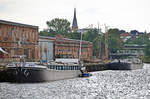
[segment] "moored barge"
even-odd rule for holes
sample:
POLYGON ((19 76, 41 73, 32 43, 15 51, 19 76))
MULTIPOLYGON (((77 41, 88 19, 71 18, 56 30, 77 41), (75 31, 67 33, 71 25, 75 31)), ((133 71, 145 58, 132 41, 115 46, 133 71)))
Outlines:
POLYGON ((64 79, 67 79, 77 77, 81 74, 80 67, 78 64, 59 64, 61 63, 57 64, 57 63, 41 65, 42 64, 32 62, 22 63, 17 62, 15 63, 9 64, 7 67, 7 69, 5 73, 5 79, 6 77, 5 81, 8 82, 17 82, 21 83, 30 82, 37 82, 52 81, 64 79))

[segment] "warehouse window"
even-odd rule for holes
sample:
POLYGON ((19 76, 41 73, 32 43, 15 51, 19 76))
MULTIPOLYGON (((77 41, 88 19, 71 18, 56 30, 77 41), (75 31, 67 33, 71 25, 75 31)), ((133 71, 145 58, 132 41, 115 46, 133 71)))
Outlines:
POLYGON ((34 36, 35 38, 34 34, 34 30, 32 30, 32 38, 34 43, 34 36))
POLYGON ((26 55, 27 60, 29 57, 29 50, 27 49, 24 50, 24 55, 26 55))
POLYGON ((20 31, 18 27, 18 30, 16 27, 15 32, 17 30, 17 38, 21 37, 20 36, 20 31))

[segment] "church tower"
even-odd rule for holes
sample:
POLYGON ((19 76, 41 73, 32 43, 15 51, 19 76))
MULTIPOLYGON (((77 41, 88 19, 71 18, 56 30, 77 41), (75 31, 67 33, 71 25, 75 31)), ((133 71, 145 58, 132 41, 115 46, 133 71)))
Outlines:
POLYGON ((74 8, 74 14, 72 26, 72 30, 75 31, 73 30, 78 30, 78 27, 76 15, 76 8, 74 8))

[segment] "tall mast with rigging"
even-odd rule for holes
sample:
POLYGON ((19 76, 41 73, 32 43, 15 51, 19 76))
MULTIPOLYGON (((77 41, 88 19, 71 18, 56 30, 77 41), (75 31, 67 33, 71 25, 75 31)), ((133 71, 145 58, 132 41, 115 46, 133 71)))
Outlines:
POLYGON ((82 31, 81 33, 81 37, 80 42, 79 55, 79 63, 81 61, 81 57, 82 45, 82 31))
POLYGON ((98 58, 101 58, 102 54, 101 56, 101 38, 102 40, 101 35, 102 37, 101 32, 99 26, 99 22, 98 25, 98 34, 99 38, 98 47, 98 58))
POLYGON ((109 56, 108 55, 108 26, 105 25, 105 58, 107 61, 109 56))

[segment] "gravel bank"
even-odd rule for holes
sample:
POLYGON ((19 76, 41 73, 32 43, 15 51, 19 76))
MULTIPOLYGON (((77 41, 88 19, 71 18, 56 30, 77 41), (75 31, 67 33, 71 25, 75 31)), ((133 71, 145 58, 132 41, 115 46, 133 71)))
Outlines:
POLYGON ((40 83, 36 84, 37 83, 31 84, 18 84, 0 83, 0 99, 150 99, 150 65, 146 64, 145 64, 143 68, 143 69, 128 71, 115 71, 109 70, 105 71, 93 72, 93 76, 88 78, 79 78, 64 80, 57 81, 44 83, 40 83))

